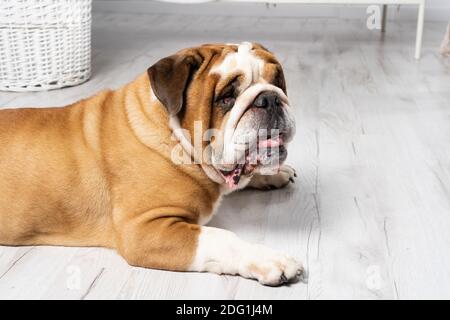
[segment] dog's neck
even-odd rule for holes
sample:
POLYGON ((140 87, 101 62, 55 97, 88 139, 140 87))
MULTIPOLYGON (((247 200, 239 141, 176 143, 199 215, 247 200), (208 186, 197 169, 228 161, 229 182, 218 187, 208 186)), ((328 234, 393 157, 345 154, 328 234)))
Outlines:
POLYGON ((169 126, 177 140, 179 141, 184 150, 191 158, 195 163, 199 163, 203 170, 210 179, 215 182, 219 184, 224 184, 225 181, 220 174, 217 169, 212 166, 213 165, 206 164, 202 156, 198 154, 197 150, 195 148, 189 140, 184 134, 178 118, 175 114, 174 116, 170 116, 169 126))
POLYGON ((178 142, 194 163, 198 164, 206 175, 214 182, 220 185, 224 184, 224 180, 218 171, 212 166, 205 163, 198 154, 190 141, 184 134, 179 120, 177 116, 169 116, 167 112, 153 92, 146 72, 124 87, 127 93, 125 100, 125 110, 129 123, 139 140, 146 145, 152 148, 157 148, 166 155, 170 157, 172 150, 178 142), (176 141, 173 141, 172 136, 176 137, 176 141))

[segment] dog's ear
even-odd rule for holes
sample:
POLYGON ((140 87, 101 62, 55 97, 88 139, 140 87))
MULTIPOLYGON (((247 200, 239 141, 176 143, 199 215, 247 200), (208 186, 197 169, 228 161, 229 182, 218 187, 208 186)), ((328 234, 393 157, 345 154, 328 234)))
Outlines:
POLYGON ((263 51, 272 52, 266 48, 266 47, 261 44, 257 42, 252 42, 253 48, 258 49, 265 50, 263 51))
POLYGON ((195 72, 200 66, 202 62, 201 56, 196 51, 188 51, 188 52, 176 54, 162 59, 160 60, 148 69, 148 73, 151 83, 152 88, 156 96, 165 107, 170 115, 175 115, 180 112, 184 104, 185 93, 195 72))

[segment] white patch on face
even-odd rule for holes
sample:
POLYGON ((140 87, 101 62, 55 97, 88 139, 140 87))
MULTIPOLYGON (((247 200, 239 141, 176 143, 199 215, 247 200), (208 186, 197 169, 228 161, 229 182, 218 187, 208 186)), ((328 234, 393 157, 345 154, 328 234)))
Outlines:
POLYGON ((240 85, 242 88, 246 88, 252 84, 260 82, 265 83, 266 81, 262 78, 265 62, 253 54, 252 51, 253 47, 251 43, 247 42, 244 42, 238 46, 238 51, 228 54, 220 65, 213 68, 210 72, 219 74, 223 79, 233 73, 240 72, 244 74, 243 81, 240 85))

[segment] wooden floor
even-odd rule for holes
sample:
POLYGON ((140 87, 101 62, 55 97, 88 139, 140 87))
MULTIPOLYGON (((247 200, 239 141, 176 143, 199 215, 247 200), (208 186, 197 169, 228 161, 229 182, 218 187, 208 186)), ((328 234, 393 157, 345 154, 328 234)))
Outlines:
POLYGON ((327 19, 240 18, 98 14, 93 18, 93 75, 89 82, 77 87, 41 93, 0 93, 0 107, 65 105, 107 87, 116 87, 132 79, 158 59, 183 47, 209 42, 259 41, 276 53, 284 65, 291 102, 296 110, 298 133, 291 147, 288 160, 300 173, 296 184, 286 189, 272 192, 245 191, 226 197, 216 217, 210 224, 232 230, 243 238, 286 251, 303 261, 309 272, 309 281, 279 288, 264 287, 254 281, 232 276, 158 271, 130 267, 113 251, 94 248, 30 247, 0 247, 0 298, 125 299, 151 299, 155 298, 294 299, 358 298, 367 299, 450 298, 450 61, 439 56, 437 51, 447 23, 426 23, 422 61, 413 60, 415 28, 414 22, 389 23, 386 35, 366 29, 365 22, 327 19))

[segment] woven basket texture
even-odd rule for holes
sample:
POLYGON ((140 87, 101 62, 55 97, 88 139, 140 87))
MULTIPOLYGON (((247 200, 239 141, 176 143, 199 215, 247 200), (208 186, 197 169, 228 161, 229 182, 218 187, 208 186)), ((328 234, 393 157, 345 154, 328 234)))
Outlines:
POLYGON ((91 63, 91 0, 0 0, 0 90, 13 91, 36 91, 54 89, 79 84, 89 79, 91 63))

